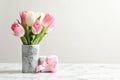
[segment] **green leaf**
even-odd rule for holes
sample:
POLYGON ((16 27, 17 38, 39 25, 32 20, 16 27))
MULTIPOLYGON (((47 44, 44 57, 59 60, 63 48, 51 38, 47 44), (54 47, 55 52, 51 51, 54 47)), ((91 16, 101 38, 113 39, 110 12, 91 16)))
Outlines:
POLYGON ((46 34, 45 35, 46 29, 47 28, 43 28, 41 32, 38 34, 36 36, 35 41, 34 39, 33 44, 39 44, 40 42, 46 34))
POLYGON ((38 44, 39 38, 36 38, 32 44, 38 44))
POLYGON ((32 45, 35 38, 35 35, 31 35, 31 43, 32 45))
POLYGON ((20 38, 23 44, 28 44, 26 38, 23 36, 20 38))
POLYGON ((39 20, 40 20, 41 16, 40 16, 36 19, 39 20))
POLYGON ((19 24, 21 24, 19 20, 17 19, 16 19, 19 24))

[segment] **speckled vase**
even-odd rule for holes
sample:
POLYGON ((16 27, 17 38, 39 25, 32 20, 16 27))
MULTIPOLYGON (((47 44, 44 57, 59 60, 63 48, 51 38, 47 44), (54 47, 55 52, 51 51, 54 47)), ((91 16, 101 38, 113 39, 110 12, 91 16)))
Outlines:
POLYGON ((35 70, 38 65, 39 51, 39 45, 22 45, 22 72, 25 73, 35 73, 35 70))

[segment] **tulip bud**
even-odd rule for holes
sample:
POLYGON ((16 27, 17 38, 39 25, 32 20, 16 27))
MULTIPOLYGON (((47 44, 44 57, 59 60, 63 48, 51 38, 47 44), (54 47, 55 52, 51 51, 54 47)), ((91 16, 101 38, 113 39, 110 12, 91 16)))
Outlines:
POLYGON ((39 34, 41 32, 42 28, 42 27, 39 21, 38 20, 36 21, 35 22, 32 28, 32 32, 35 34, 39 34))
POLYGON ((49 26, 54 22, 54 18, 49 14, 46 14, 44 18, 43 19, 42 24, 44 27, 48 27, 49 26))
POLYGON ((26 18, 26 22, 27 26, 33 26, 34 23, 36 19, 36 16, 34 12, 30 11, 28 12, 27 13, 26 18))
POLYGON ((45 14, 41 12, 37 12, 36 15, 36 19, 40 17, 40 21, 39 19, 40 23, 42 23, 43 19, 45 16, 45 14))
POLYGON ((54 30, 56 26, 55 22, 54 22, 47 28, 46 33, 48 33, 54 30))
POLYGON ((15 36, 21 37, 25 34, 25 30, 24 29, 19 23, 15 22, 14 22, 11 27, 12 31, 13 31, 15 36))
POLYGON ((19 13, 21 20, 22 24, 26 24, 25 20, 26 22, 26 17, 27 11, 24 11, 19 13))

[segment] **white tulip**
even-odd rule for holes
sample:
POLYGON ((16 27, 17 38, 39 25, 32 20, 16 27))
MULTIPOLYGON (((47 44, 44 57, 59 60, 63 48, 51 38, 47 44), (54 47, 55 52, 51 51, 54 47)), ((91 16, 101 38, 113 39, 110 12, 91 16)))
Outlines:
POLYGON ((34 12, 30 11, 28 11, 26 17, 26 24, 29 26, 33 26, 34 23, 36 19, 36 16, 34 12))
POLYGON ((42 23, 42 21, 45 15, 43 12, 37 12, 36 14, 36 18, 39 18, 40 16, 40 23, 42 23))
POLYGON ((41 12, 40 24, 41 22, 42 24, 43 19, 45 16, 45 14, 41 12))
POLYGON ((41 12, 36 12, 36 19, 40 17, 41 16, 41 12))

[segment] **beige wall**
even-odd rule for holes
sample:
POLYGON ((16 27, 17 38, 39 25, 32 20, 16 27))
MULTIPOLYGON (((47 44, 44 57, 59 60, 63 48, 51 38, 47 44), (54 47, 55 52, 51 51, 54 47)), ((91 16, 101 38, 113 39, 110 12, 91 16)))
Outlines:
POLYGON ((20 40, 12 35, 12 32, 10 28, 11 24, 12 23, 19 17, 18 14, 20 11, 25 10, 42 11, 46 13, 48 12, 52 14, 56 19, 57 28, 51 33, 46 36, 42 42, 40 44, 40 54, 43 55, 47 55, 54 54, 59 56, 59 58, 60 62, 64 62, 93 63, 120 63, 120 0, 0 0, 0 62, 20 62, 21 60, 21 44, 20 40))

